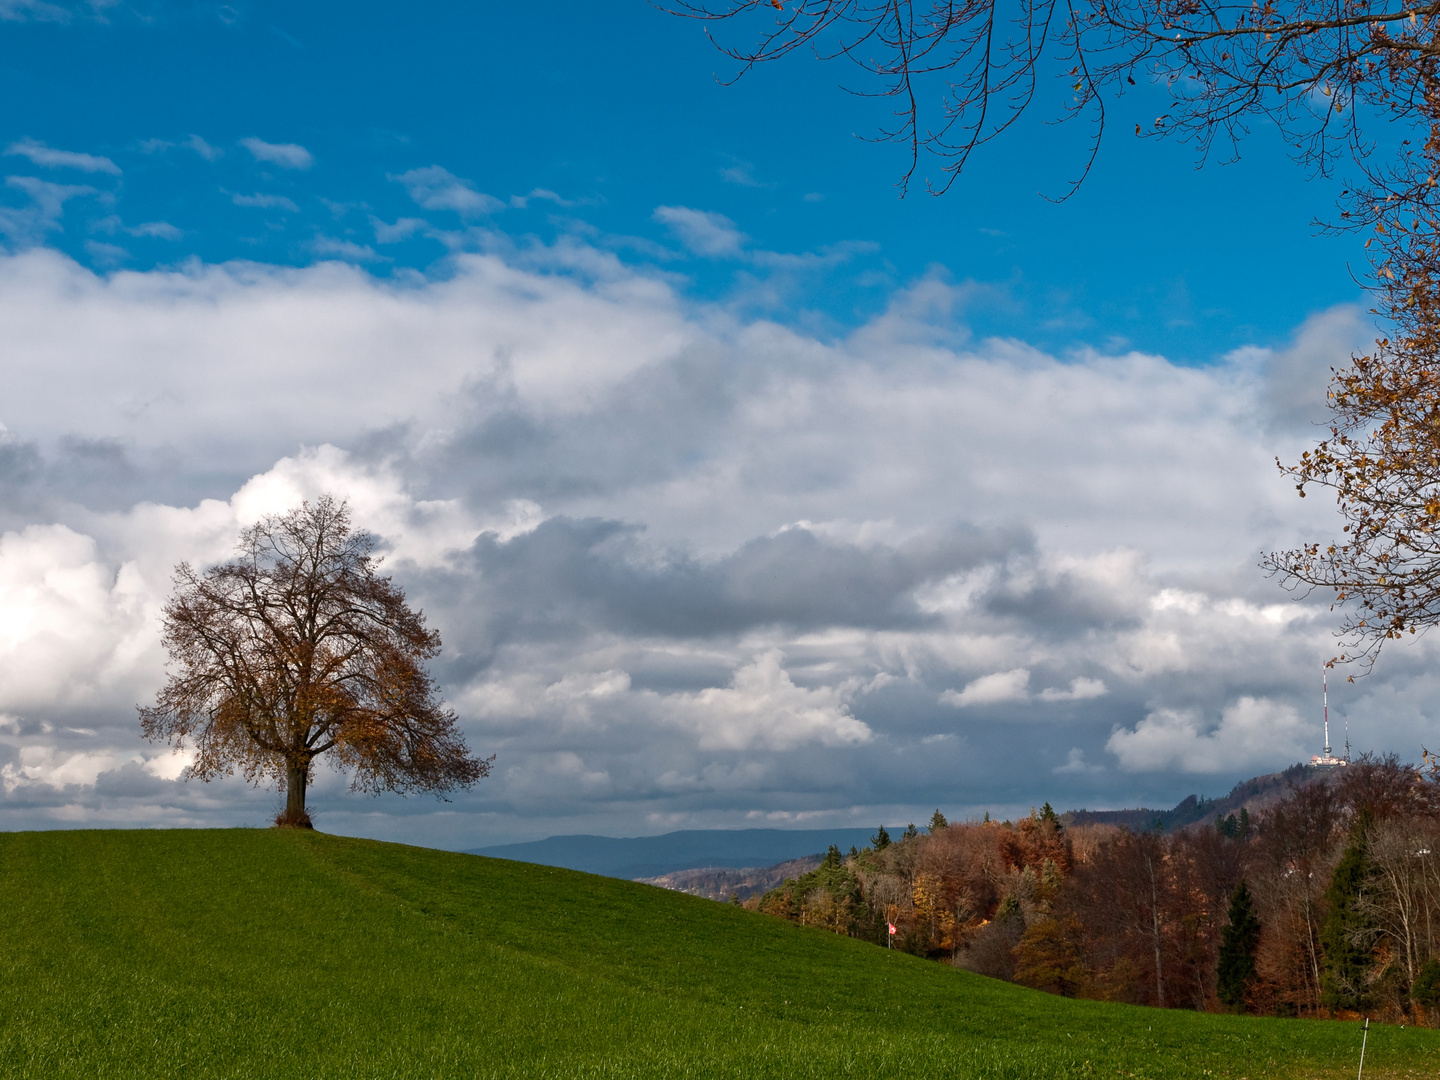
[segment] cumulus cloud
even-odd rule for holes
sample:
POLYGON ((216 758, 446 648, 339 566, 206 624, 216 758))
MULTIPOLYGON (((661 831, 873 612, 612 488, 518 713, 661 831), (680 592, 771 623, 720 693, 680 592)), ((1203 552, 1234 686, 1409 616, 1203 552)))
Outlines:
MULTIPOLYGON (((270 143, 255 137, 248 137, 240 140, 240 145, 247 149, 256 160, 278 165, 284 168, 294 170, 309 170, 314 164, 313 155, 302 145, 291 143, 270 143)), ((202 151, 196 137, 192 135, 192 146, 210 161, 210 156, 202 151)))
POLYGON ((1047 688, 1038 695, 1042 701, 1051 702, 1078 701, 1102 696, 1107 692, 1103 680, 1080 676, 1072 679, 1068 689, 1047 688))
POLYGON ((659 206, 654 212, 654 219, 668 226, 693 254, 713 258, 734 257, 740 254, 747 238, 738 230, 730 219, 721 214, 677 206, 659 206))
MULTIPOLYGON (((1030 672, 1023 668, 985 675, 969 683, 960 691, 948 690, 941 695, 940 703, 961 708, 972 706, 1031 701, 1030 672)), ((1033 697, 1046 703, 1080 701, 1104 696, 1107 688, 1102 680, 1078 676, 1072 679, 1068 688, 1048 687, 1033 697)))
POLYGON ((1023 668, 988 674, 968 683, 961 691, 947 690, 940 698, 942 703, 960 708, 1029 700, 1030 672, 1023 668))
POLYGON ((696 732, 701 750, 790 749, 811 742, 832 746, 869 742, 873 734, 870 728, 851 714, 846 703, 846 688, 828 687, 807 688, 796 686, 782 665, 784 653, 771 649, 736 671, 728 687, 706 689, 694 694, 671 695, 663 700, 666 712, 696 732))
POLYGON ((1306 734, 1313 735, 1293 705, 1245 695, 1224 709, 1218 725, 1210 729, 1199 709, 1161 709, 1151 712, 1134 728, 1114 731, 1106 745, 1124 770, 1132 772, 1172 770, 1190 774, 1221 773, 1263 767, 1268 763, 1302 757, 1306 734))
POLYGON ((501 200, 476 190, 470 182, 457 177, 439 165, 409 170, 392 178, 403 184, 414 202, 425 209, 454 211, 464 217, 486 215, 503 209, 505 205, 501 200))
MULTIPOLYGON (((1277 369, 1255 351, 1191 368, 1139 353, 1050 356, 1016 341, 971 341, 956 324, 968 293, 939 281, 919 281, 864 327, 829 339, 688 304, 664 278, 574 241, 562 248, 451 256, 434 276, 378 277, 336 261, 301 268, 240 264, 97 275, 45 248, 0 257, 0 319, 6 327, 7 389, 0 411, 0 580, 16 605, 0 655, 0 770, 16 784, 0 807, 8 824, 53 820, 231 822, 265 818, 269 793, 177 783, 136 735, 133 711, 163 676, 155 617, 175 562, 225 559, 244 523, 327 490, 350 499, 359 523, 379 534, 387 566, 447 642, 434 670, 478 751, 500 753, 496 776, 437 816, 418 803, 355 804, 321 776, 330 827, 463 846, 515 832, 633 831, 651 819, 699 826, 764 820, 903 821, 939 806, 1174 804, 1199 781, 1217 787, 1305 756, 1300 708, 1328 638, 1324 606, 1291 603, 1253 570, 1254 552, 1332 528, 1329 508, 1296 500, 1273 470, 1313 433, 1275 418, 1266 390, 1277 369)), ((1332 694, 1332 708, 1386 716, 1371 746, 1414 753, 1433 694, 1423 640, 1391 662, 1404 677, 1332 694)), ((448 174, 421 179, 417 198, 444 197, 448 174)))
POLYGON ((17 155, 27 158, 33 163, 45 167, 73 169, 86 172, 101 172, 120 176, 121 170, 112 160, 106 157, 52 148, 41 142, 31 139, 23 139, 12 144, 3 152, 7 155, 17 155))
POLYGON ((0 626, 0 708, 15 709, 83 700, 118 683, 122 689, 129 689, 136 661, 155 658, 151 626, 157 607, 132 562, 110 569, 99 560, 94 540, 62 525, 34 526, 0 535, 0 608, 5 614, 0 626))

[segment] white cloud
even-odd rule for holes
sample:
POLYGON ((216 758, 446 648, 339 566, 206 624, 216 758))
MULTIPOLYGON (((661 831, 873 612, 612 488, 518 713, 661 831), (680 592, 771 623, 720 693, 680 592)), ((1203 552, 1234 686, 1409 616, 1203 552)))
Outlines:
POLYGON ((737 161, 721 170, 720 177, 725 182, 744 187, 759 188, 757 187, 775 186, 772 184, 764 184, 755 178, 753 163, 737 161))
POLYGON ((93 785, 100 774, 118 768, 130 760, 139 763, 144 760, 137 756, 124 757, 112 752, 66 754, 52 747, 29 746, 20 749, 18 762, 9 763, 0 769, 0 783, 8 794, 23 785, 40 784, 57 788, 72 785, 93 785))
POLYGON ((148 222, 126 228, 125 231, 132 236, 156 238, 170 240, 180 240, 184 234, 182 230, 170 223, 158 222, 148 222))
POLYGON ((1157 709, 1148 714, 1134 729, 1117 729, 1105 744, 1126 772, 1174 770, 1185 774, 1229 773, 1280 768, 1301 757, 1307 735, 1313 735, 1294 706, 1262 697, 1243 696, 1225 708, 1218 726, 1209 730, 1198 710, 1157 709))
POLYGON ((30 199, 29 205, 21 208, 0 207, 0 233, 21 246, 40 242, 46 233, 58 228, 67 201, 77 197, 96 194, 96 189, 83 185, 60 185, 32 177, 10 176, 6 178, 6 187, 24 192, 30 199))
POLYGON ((524 196, 512 196, 509 201, 511 206, 520 209, 526 208, 531 201, 540 200, 552 202, 558 206, 568 208, 578 205, 577 201, 564 198, 557 193, 548 189, 536 188, 524 196))
MULTIPOLYGON (((279 165, 283 168, 295 170, 308 170, 314 163, 313 155, 303 146, 292 143, 276 144, 267 142, 255 137, 248 137, 240 140, 240 145, 247 149, 256 160, 279 165)), ((192 144, 199 153, 200 147, 195 141, 199 137, 192 137, 192 144)), ((202 152, 202 156, 210 158, 202 152)))
MULTIPOLYGON (((49 747, 52 772, 77 755, 115 755, 89 796, 124 778, 163 782, 135 729, 133 707, 157 685, 163 667, 152 613, 176 561, 225 559, 240 523, 324 490, 339 490, 386 543, 388 564, 446 637, 437 673, 478 748, 528 778, 518 794, 499 779, 453 805, 458 831, 566 805, 564 831, 625 830, 648 814, 705 813, 691 824, 742 823, 746 814, 853 813, 863 823, 905 819, 908 793, 944 782, 998 801, 1045 776, 1051 802, 1095 798, 1098 761, 1130 763, 1103 773, 1116 801, 1142 790, 1193 789, 1185 770, 1208 760, 1217 787, 1289 760, 1238 713, 1220 744, 1212 737, 1242 695, 1280 707, 1307 694, 1316 657, 1330 647, 1324 606, 1292 604, 1253 570, 1253 552, 1331 528, 1330 508, 1296 500, 1272 465, 1314 434, 1275 426, 1265 408, 1265 358, 1247 354, 1192 368, 1141 354, 1053 357, 1014 341, 967 341, 958 315, 971 292, 923 281, 860 330, 830 339, 688 303, 665 281, 572 238, 564 246, 449 258, 432 278, 409 272, 384 279, 333 261, 299 269, 250 263, 99 275, 50 250, 0 257, 0 321, 7 329, 0 478, 15 556, 1 574, 33 591, 19 609, 74 641, 25 630, 0 657, 0 684, 13 677, 0 760, 19 770, 22 748, 49 747), (936 699, 989 703, 985 720, 936 740, 955 718, 936 699), (71 602, 46 590, 54 569, 88 583, 71 602), (818 586, 801 581, 807 550, 836 568, 818 586), (974 565, 943 562, 959 537, 973 537, 974 565), (748 560, 747 578, 711 575, 718 562, 748 560), (874 605, 828 603, 879 584, 874 605), (1195 704, 1179 721, 1146 702, 1195 704), (630 585, 668 574, 643 603, 630 585), (912 567, 942 566, 910 592, 912 567), (26 528, 58 531, 26 549, 26 528)), ((1397 660, 1406 677, 1342 692, 1386 720, 1382 746, 1413 754, 1433 699, 1424 641, 1397 660)), ((271 796, 210 786, 185 821, 228 821, 271 796)), ((354 830, 421 828, 368 803, 354 830)), ((0 807, 18 827, 30 810, 0 807)), ((73 814, 101 813, 78 797, 73 814)))
POLYGON ((965 707, 1023 701, 1028 700, 1030 673, 1027 669, 1021 668, 1008 671, 993 673, 979 678, 967 684, 961 691, 947 690, 940 697, 941 703, 961 708, 965 707))
POLYGON ((655 220, 667 225, 694 254, 714 258, 739 256, 746 239, 729 218, 717 213, 676 206, 660 206, 653 212, 655 220))
POLYGON ((213 162, 224 155, 223 150, 210 144, 200 136, 192 134, 185 144, 204 160, 213 162))
POLYGON ((336 258, 352 262, 370 262, 384 259, 385 257, 378 255, 373 248, 347 240, 322 235, 314 238, 309 246, 317 255, 336 258))
POLYGON ((252 195, 237 194, 232 195, 232 201, 236 206, 269 209, 282 209, 292 212, 298 212, 299 208, 295 202, 288 197, 270 194, 259 193, 252 195))
POLYGON ((120 176, 121 169, 109 158, 85 153, 59 150, 32 139, 23 139, 12 144, 3 152, 7 155, 17 155, 27 158, 34 164, 54 168, 67 168, 87 172, 101 172, 120 176))
POLYGON ((492 196, 475 190, 470 182, 457 177, 441 166, 432 166, 408 171, 392 178, 403 184, 414 202, 425 209, 455 211, 463 217, 477 216, 493 213, 504 208, 505 204, 492 196))
POLYGON ((428 224, 424 219, 401 217, 392 224, 388 224, 381 220, 372 216, 370 220, 374 231, 377 243, 386 244, 401 242, 428 228, 428 224))
POLYGON ((668 695, 662 699, 663 712, 696 733, 701 750, 742 750, 755 748, 785 751, 811 742, 834 747, 869 742, 874 735, 868 725, 850 714, 844 689, 828 687, 809 689, 797 686, 782 666, 784 653, 772 649, 735 671, 729 687, 705 689, 695 694, 668 695))
POLYGON ((108 563, 100 557, 94 540, 59 524, 30 526, 0 535, 0 708, 14 710, 107 698, 113 692, 130 693, 136 685, 137 665, 158 660, 153 622, 159 602, 133 562, 108 563))
POLYGON ((1072 680, 1068 689, 1047 688, 1038 695, 1042 701, 1055 702, 1086 700, 1102 696, 1108 691, 1103 680, 1082 677, 1077 677, 1072 680))

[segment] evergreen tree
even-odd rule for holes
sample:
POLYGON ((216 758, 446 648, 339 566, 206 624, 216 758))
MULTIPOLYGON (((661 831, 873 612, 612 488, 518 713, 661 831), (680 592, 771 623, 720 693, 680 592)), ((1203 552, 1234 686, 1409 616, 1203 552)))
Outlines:
POLYGON ((877 832, 871 839, 871 845, 875 851, 882 851, 890 845, 891 841, 890 835, 883 825, 878 828, 877 832))
POLYGON ((1361 1011, 1369 1005, 1368 978, 1373 959, 1371 945, 1375 929, 1360 907, 1361 895, 1369 876, 1366 833, 1369 825, 1368 815, 1362 815, 1336 868, 1325 898, 1329 910, 1320 934, 1320 941, 1324 954, 1321 993, 1321 1004, 1331 1010, 1361 1011))
POLYGON ((1440 960, 1431 957, 1422 965, 1417 973, 1412 989, 1413 999, 1419 1004, 1429 1008, 1440 1005, 1440 960))
POLYGON ((1063 827, 1058 816, 1048 801, 1043 806, 1040 813, 1040 820, 1043 822, 1049 822, 1055 829, 1056 833, 1063 831, 1063 827))
POLYGON ((918 837, 918 831, 914 823, 910 823, 902 834, 902 840, 911 840, 918 837))
POLYGON ((929 834, 933 834, 948 827, 948 821, 937 807, 934 813, 928 827, 929 834))
POLYGON ((1224 928, 1219 952, 1217 976, 1217 991, 1220 1002, 1237 1011, 1243 1010, 1249 989, 1255 975, 1255 957, 1260 937, 1261 925, 1254 911, 1253 899, 1243 879, 1232 894, 1229 908, 1228 925, 1224 928))

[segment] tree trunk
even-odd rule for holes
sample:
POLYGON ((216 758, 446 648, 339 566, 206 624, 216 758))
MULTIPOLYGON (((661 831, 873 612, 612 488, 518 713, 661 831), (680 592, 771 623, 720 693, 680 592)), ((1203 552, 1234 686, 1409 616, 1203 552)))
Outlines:
POLYGON ((1146 856, 1146 865, 1149 872, 1149 881, 1151 893, 1151 929, 1155 963, 1157 1006, 1163 1008, 1165 1004, 1162 959, 1162 939, 1160 923, 1160 901, 1158 876, 1160 872, 1153 851, 1146 856))
POLYGON ((279 825, 308 828, 312 827, 309 817, 305 809, 305 801, 308 778, 308 768, 290 762, 287 766, 286 781, 286 806, 284 812, 277 821, 279 825))

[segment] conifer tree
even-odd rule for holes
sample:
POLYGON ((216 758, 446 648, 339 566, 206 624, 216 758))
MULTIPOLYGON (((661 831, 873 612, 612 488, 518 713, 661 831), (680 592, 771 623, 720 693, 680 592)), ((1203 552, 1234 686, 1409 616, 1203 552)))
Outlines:
POLYGON ((1218 960, 1217 981, 1217 994, 1223 1004, 1238 1011, 1243 1010, 1250 986, 1255 978, 1255 956, 1259 944, 1261 925, 1255 914, 1253 900, 1246 883, 1243 879, 1231 895, 1228 917, 1228 924, 1223 930, 1218 960))
POLYGON ((1325 1008, 1335 1011, 1359 1011, 1369 1006, 1368 977, 1373 961, 1371 942, 1375 930, 1361 905, 1361 896, 1369 876, 1366 833, 1369 825, 1368 815, 1362 815, 1336 868, 1325 897, 1329 911, 1320 933, 1320 941, 1324 954, 1321 988, 1321 1003, 1325 1008))
POLYGON ((948 827, 948 821, 937 807, 928 826, 928 832, 932 835, 937 832, 943 830, 948 827))
POLYGON ((879 852, 890 846, 891 840, 890 836, 883 825, 878 828, 877 832, 871 839, 871 845, 875 851, 879 852))

